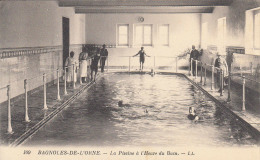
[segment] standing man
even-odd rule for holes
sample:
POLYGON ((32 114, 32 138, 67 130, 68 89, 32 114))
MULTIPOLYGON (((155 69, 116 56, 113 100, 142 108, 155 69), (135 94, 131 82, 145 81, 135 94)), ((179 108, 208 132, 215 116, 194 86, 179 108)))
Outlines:
POLYGON ((147 55, 144 50, 144 47, 141 47, 141 49, 137 54, 132 57, 134 57, 138 55, 140 55, 140 60, 139 58, 140 62, 140 69, 142 72, 143 68, 143 65, 145 61, 145 56, 151 57, 147 55))
MULTIPOLYGON (((190 61, 191 63, 191 58, 194 60, 198 60, 199 56, 199 51, 195 49, 195 45, 192 45, 192 50, 190 54, 190 61)), ((192 71, 192 75, 195 76, 196 72, 196 62, 194 61, 193 60, 191 65, 190 63, 190 67, 192 65, 193 70, 192 71)))
POLYGON ((107 45, 103 44, 103 48, 101 49, 100 54, 101 58, 100 58, 101 72, 104 72, 105 61, 106 61, 108 54, 108 50, 107 52, 106 46, 107 45))
POLYGON ((96 76, 98 69, 98 63, 100 59, 100 49, 98 48, 96 52, 92 58, 91 65, 91 82, 93 80, 95 83, 96 76), (93 76, 93 72, 95 72, 94 79, 93 76))

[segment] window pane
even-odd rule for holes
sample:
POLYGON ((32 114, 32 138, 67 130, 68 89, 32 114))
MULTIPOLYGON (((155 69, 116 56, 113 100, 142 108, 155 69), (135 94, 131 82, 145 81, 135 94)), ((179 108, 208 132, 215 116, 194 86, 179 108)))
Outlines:
POLYGON ((167 25, 162 25, 164 26, 159 26, 159 40, 160 42, 159 43, 163 45, 168 45, 169 43, 169 26, 167 25))
POLYGON ((144 26, 144 44, 151 44, 152 42, 152 33, 151 26, 144 26))
POLYGON ((128 36, 124 35, 120 35, 119 38, 119 44, 126 45, 128 44, 128 36))
POLYGON ((128 30, 128 26, 119 26, 119 34, 127 34, 128 30))
POLYGON ((136 29, 135 34, 136 32, 135 36, 135 40, 137 45, 142 45, 143 41, 142 36, 143 38, 143 31, 141 30, 143 30, 142 26, 136 26, 136 29))

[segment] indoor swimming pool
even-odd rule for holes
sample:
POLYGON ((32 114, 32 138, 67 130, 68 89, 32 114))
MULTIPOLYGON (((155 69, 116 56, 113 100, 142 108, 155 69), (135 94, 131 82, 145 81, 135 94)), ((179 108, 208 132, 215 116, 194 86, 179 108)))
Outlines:
POLYGON ((222 113, 220 108, 200 91, 196 88, 185 78, 175 75, 163 75, 157 74, 153 76, 145 74, 110 73, 102 76, 87 90, 84 91, 78 98, 32 136, 23 143, 24 146, 67 146, 71 145, 76 146, 251 146, 257 143, 248 132, 241 127, 236 121, 231 119, 226 114, 222 113), (192 105, 201 119, 196 122, 192 121, 187 118, 188 112, 192 105), (118 101, 123 101, 124 107, 118 107, 118 101))

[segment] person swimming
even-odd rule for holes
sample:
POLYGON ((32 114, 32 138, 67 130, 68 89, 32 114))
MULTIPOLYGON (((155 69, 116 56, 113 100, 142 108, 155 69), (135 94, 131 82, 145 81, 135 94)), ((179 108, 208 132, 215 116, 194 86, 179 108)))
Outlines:
POLYGON ((191 120, 198 121, 199 119, 198 115, 196 115, 196 112, 193 107, 189 107, 189 112, 188 116, 187 116, 189 120, 191 120))
POLYGON ((131 105, 129 104, 124 104, 122 100, 121 99, 118 103, 118 106, 121 107, 131 107, 131 105))
MULTIPOLYGON (((129 104, 124 104, 122 100, 121 99, 118 103, 118 106, 121 107, 131 107, 131 105, 129 104)), ((149 113, 147 109, 145 109, 144 113, 148 114, 149 113)))

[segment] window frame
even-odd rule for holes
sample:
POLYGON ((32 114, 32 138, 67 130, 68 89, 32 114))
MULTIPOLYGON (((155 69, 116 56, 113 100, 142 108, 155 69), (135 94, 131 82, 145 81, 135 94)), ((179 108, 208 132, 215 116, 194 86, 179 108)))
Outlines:
POLYGON ((129 43, 130 45, 129 40, 129 24, 117 24, 117 44, 115 44, 119 47, 129 47, 129 43), (126 26, 127 28, 127 43, 125 44, 121 44, 120 41, 120 37, 119 39, 120 35, 119 30, 120 26, 126 26))
MULTIPOLYGON (((253 12, 253 46, 254 50, 260 50, 260 45, 260 44, 257 45, 259 45, 258 47, 256 44, 256 36, 257 38, 256 31, 256 23, 255 25, 256 21, 256 15, 259 16, 259 20, 260 18, 260 9, 256 10, 253 12)), ((260 36, 260 26, 259 26, 258 30, 259 28, 259 35, 258 36, 260 36)), ((259 44, 260 42, 260 37, 259 37, 258 42, 259 40, 259 44)), ((260 25, 260 21, 259 24, 260 25)))
POLYGON ((170 24, 159 24, 158 27, 158 33, 157 31, 158 35, 158 37, 157 35, 158 39, 159 43, 157 43, 161 46, 168 46, 169 48, 170 44, 170 24), (168 30, 167 37, 167 44, 163 44, 160 42, 161 38, 160 27, 162 27, 163 26, 167 26, 168 30))
POLYGON ((134 45, 136 46, 140 46, 138 45, 143 46, 153 46, 153 24, 134 24, 134 33, 133 31, 134 37, 134 45), (151 28, 151 43, 149 44, 145 44, 144 41, 145 41, 144 38, 144 27, 146 26, 150 26, 151 28), (136 28, 137 26, 141 26, 142 28, 142 43, 141 44, 137 44, 136 39, 137 38, 136 33, 136 28))

